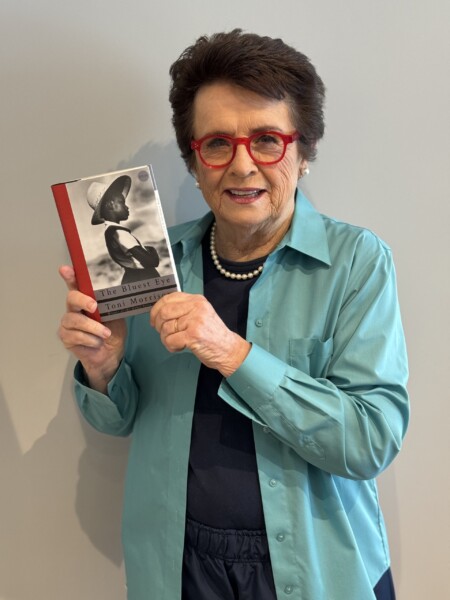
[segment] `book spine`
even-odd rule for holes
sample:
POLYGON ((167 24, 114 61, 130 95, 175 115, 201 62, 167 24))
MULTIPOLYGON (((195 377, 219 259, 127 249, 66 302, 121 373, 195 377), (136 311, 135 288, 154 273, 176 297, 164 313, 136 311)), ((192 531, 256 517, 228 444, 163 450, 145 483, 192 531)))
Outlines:
MULTIPOLYGON (((77 228, 66 186, 65 184, 56 184, 51 186, 52 191, 70 255, 76 278, 79 291, 91 297, 96 300, 92 284, 77 228)), ((98 309, 93 313, 89 313, 88 316, 98 321, 101 320, 98 309)))

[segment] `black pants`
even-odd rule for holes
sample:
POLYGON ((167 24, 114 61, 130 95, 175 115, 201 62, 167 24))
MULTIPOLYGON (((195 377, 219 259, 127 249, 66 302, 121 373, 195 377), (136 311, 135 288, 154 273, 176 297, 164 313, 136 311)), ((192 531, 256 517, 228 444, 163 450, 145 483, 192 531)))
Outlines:
POLYGON ((377 600, 396 600, 395 592, 393 582, 391 571, 389 568, 383 575, 375 587, 374 592, 377 600))
MULTIPOLYGON (((182 588, 182 600, 277 600, 271 566, 267 538, 264 531, 247 531, 228 529, 215 529, 191 520, 187 518, 183 565, 182 588)), ((395 593, 390 569, 388 569, 374 588, 376 600, 395 600, 395 593)))
POLYGON ((182 584, 182 600, 277 600, 273 578, 267 539, 265 532, 225 529, 215 529, 187 519, 182 584))

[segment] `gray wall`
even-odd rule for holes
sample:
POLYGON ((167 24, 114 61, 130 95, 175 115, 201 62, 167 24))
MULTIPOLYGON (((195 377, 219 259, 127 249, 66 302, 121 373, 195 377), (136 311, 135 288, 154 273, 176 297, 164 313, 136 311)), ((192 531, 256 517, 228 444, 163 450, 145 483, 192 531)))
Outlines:
POLYGON ((393 564, 400 600, 446 597, 449 547, 449 453, 448 328, 449 117, 450 95, 448 30, 450 3, 446 0, 414 1, 252 0, 153 2, 146 0, 79 0, 72 2, 45 0, 2 0, 0 7, 1 272, 0 401, 0 600, 120 600, 124 595, 119 523, 123 480, 128 442, 97 434, 81 421, 74 406, 70 383, 73 361, 60 344, 55 333, 64 307, 65 289, 57 274, 57 267, 68 258, 50 190, 51 183, 147 162, 154 164, 169 225, 197 215, 204 210, 191 178, 185 172, 175 146, 167 97, 169 65, 199 34, 236 27, 281 37, 309 55, 328 85, 327 132, 303 189, 323 212, 376 230, 394 249, 411 365, 412 422, 401 456, 380 479, 381 496, 391 540, 393 564))

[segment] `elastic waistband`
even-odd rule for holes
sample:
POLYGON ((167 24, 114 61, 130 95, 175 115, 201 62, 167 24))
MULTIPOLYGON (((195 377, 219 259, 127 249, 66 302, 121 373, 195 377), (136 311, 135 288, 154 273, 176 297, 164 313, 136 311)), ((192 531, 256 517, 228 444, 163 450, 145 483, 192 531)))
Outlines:
POLYGON ((213 528, 188 518, 186 522, 186 545, 194 548, 197 552, 218 558, 225 559, 229 561, 250 562, 263 562, 268 561, 270 557, 266 532, 263 530, 247 530, 221 529, 213 528))

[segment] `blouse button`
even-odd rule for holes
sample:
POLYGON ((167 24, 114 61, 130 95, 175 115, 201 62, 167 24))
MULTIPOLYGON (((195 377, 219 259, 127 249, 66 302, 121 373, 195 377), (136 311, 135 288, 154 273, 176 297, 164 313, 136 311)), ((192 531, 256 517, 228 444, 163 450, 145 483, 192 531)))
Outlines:
POLYGON ((272 479, 269 481, 269 485, 272 487, 275 487, 277 485, 277 481, 276 479, 272 479))
POLYGON ((279 533, 276 538, 278 540, 276 541, 283 542, 285 539, 285 535, 283 533, 279 533))
POLYGON ((255 325, 258 327, 262 327, 263 323, 262 319, 256 319, 255 321, 255 325))
POLYGON ((293 591, 293 587, 292 585, 289 585, 285 586, 284 590, 286 594, 291 594, 293 591))

